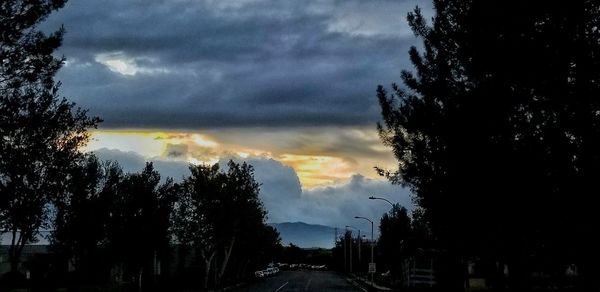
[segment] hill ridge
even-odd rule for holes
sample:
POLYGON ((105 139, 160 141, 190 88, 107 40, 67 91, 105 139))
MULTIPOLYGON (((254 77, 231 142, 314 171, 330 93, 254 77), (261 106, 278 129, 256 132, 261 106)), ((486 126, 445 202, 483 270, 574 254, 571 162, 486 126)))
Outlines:
POLYGON ((300 221, 290 222, 269 223, 269 225, 277 229, 281 237, 283 246, 291 243, 302 248, 331 248, 334 246, 335 228, 330 226, 318 224, 313 224, 300 221))

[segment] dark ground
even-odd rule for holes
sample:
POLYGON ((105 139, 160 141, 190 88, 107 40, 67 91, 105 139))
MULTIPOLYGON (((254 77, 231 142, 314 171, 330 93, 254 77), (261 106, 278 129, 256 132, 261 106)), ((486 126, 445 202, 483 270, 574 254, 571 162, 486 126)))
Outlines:
POLYGON ((276 275, 257 280, 256 282, 234 290, 232 290, 237 292, 246 291, 267 291, 271 292, 275 291, 279 292, 298 291, 352 291, 361 292, 347 282, 342 276, 334 272, 326 271, 301 271, 282 271, 276 275))

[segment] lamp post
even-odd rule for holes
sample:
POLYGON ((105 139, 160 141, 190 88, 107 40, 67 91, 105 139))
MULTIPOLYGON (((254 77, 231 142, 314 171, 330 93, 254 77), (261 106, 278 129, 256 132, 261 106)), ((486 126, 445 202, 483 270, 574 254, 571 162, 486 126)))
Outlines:
MULTIPOLYGON (((358 259, 359 269, 359 273, 360 275, 361 257, 361 233, 360 229, 356 228, 357 227, 347 225, 346 228, 352 228, 357 230, 358 232, 358 259)), ((352 253, 352 249, 350 252, 352 253)), ((351 256, 350 257, 351 259, 351 256)))
MULTIPOLYGON (((363 219, 369 221, 371 224, 371 260, 370 265, 374 264, 374 245, 373 226, 373 221, 365 217, 357 216, 356 216, 353 218, 359 219, 363 219)), ((373 284, 373 274, 375 273, 370 273, 371 275, 371 286, 375 286, 373 284)))
MULTIPOLYGON (((392 208, 392 213, 395 206, 392 202, 385 198, 381 197, 369 196, 371 197, 367 197, 371 200, 381 200, 387 202, 392 208)), ((401 246, 400 248, 402 248, 401 246)), ((401 244, 402 246, 402 243, 401 244)))
POLYGON ((377 197, 371 196, 368 198, 371 200, 381 200, 385 201, 392 206, 393 209, 394 205, 391 201, 390 201, 387 199, 381 197, 377 197))

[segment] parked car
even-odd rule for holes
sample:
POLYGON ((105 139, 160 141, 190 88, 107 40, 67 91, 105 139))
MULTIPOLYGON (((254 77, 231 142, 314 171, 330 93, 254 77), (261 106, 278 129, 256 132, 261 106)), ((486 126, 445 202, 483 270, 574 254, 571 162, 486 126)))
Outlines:
POLYGON ((278 263, 277 265, 280 269, 285 270, 290 268, 290 265, 286 263, 278 263))
POLYGON ((255 275, 257 278, 261 278, 265 277, 265 275, 263 271, 257 271, 256 270, 255 275))

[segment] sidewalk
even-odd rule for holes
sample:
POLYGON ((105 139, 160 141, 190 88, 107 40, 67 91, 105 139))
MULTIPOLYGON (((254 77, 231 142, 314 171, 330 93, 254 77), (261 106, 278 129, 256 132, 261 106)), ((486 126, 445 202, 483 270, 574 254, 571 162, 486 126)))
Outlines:
POLYGON ((359 288, 364 291, 393 291, 393 289, 375 284, 375 282, 371 287, 371 283, 370 279, 369 279, 352 274, 348 274, 348 278, 347 280, 359 288))

